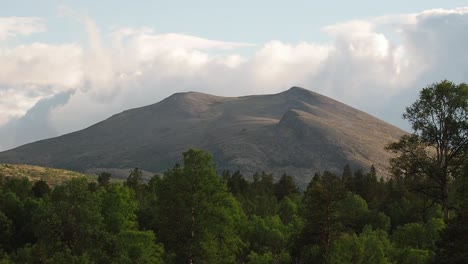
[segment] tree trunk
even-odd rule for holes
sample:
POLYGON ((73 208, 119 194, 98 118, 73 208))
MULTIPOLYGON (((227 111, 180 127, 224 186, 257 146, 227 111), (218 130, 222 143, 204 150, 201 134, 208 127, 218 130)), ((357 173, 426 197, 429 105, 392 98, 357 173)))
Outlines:
POLYGON ((191 233, 190 246, 189 259, 188 263, 191 264, 193 263, 193 246, 194 236, 195 218, 194 208, 192 205, 191 210, 191 233))
POLYGON ((442 204, 444 216, 444 221, 447 223, 449 219, 449 207, 448 202, 449 204, 448 197, 448 187, 447 182, 445 182, 443 188, 442 204))

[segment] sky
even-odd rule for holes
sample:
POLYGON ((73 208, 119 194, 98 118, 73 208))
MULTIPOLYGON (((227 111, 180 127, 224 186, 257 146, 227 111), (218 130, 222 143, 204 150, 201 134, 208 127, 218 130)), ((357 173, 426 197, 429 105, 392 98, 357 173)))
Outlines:
POLYGON ((22 0, 10 1, 0 0, 0 139, 0 151, 42 139, 57 136, 84 128, 127 109, 155 103, 176 92, 196 91, 225 96, 278 93, 294 86, 300 86, 333 98, 364 111, 408 131, 411 127, 401 118, 405 108, 415 100, 423 87, 444 79, 458 83, 468 81, 468 6, 461 1, 338 1, 334 0, 322 1, 219 1, 209 0, 189 1, 110 1, 22 0))

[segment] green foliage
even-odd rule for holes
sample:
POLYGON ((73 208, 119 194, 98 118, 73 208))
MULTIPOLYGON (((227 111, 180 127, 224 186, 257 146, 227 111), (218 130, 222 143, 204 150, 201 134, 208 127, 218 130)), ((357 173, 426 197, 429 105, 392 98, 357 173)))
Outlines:
POLYGON ((328 172, 324 172, 323 176, 317 175, 313 178, 304 194, 302 213, 303 218, 306 220, 302 236, 302 243, 306 245, 309 244, 315 244, 319 245, 320 253, 322 259, 327 260, 332 241, 337 238, 344 229, 343 223, 341 218, 343 213, 341 203, 346 197, 344 186, 340 179, 335 175, 328 172))
POLYGON ((368 206, 366 201, 358 195, 350 193, 348 193, 345 198, 337 203, 337 209, 339 213, 338 217, 342 224, 343 230, 348 230, 348 232, 352 232, 356 229, 359 233, 364 226, 368 224, 368 217, 370 213, 368 206))
POLYGON ((139 209, 137 212, 138 222, 140 226, 143 230, 157 230, 158 220, 158 216, 157 200, 158 200, 156 192, 161 179, 160 175, 154 175, 150 180, 143 190, 142 197, 139 201, 139 209))
POLYGON ((436 259, 435 263, 448 264, 452 264, 465 263, 468 258, 468 245, 467 241, 468 233, 467 217, 458 217, 450 221, 446 229, 442 232, 441 237, 437 245, 436 259))
POLYGON ((114 262, 121 263, 140 263, 155 264, 164 263, 163 258, 163 249, 161 245, 155 244, 155 237, 154 233, 150 231, 145 231, 127 230, 119 233, 117 236, 116 248, 117 256, 114 260, 114 262))
POLYGON ((14 230, 13 223, 3 212, 0 212, 0 253, 4 250, 10 249, 9 246, 11 239, 12 235, 14 234, 14 230))
POLYGON ((89 264, 93 263, 93 262, 90 257, 86 254, 78 255, 74 255, 71 251, 70 249, 66 248, 62 251, 56 252, 52 254, 51 258, 48 261, 51 263, 57 263, 64 264, 68 263, 75 264, 89 264))
POLYGON ((142 185, 142 175, 143 175, 142 171, 138 168, 134 168, 130 173, 126 181, 126 186, 127 186, 135 191, 137 195, 139 195, 141 191, 142 185))
POLYGON ((8 178, 4 178, 2 181, 2 189, 6 192, 10 192, 14 194, 18 199, 23 200, 30 196, 32 188, 32 184, 28 179, 24 177, 20 178, 14 178, 10 177, 8 178))
POLYGON ((36 236, 39 241, 32 247, 25 247, 14 256, 15 259, 32 259, 40 262, 63 263, 162 263, 162 246, 155 243, 155 237, 151 231, 138 231, 136 211, 138 207, 138 202, 135 198, 133 190, 119 184, 112 184, 95 192, 89 189, 89 183, 87 179, 82 178, 71 180, 54 188, 50 195, 44 197, 39 208, 34 216, 33 222, 36 236))
POLYGON ((285 196, 278 205, 277 213, 278 215, 281 219, 284 224, 288 224, 292 222, 294 217, 297 216, 299 210, 298 201, 296 201, 292 200, 296 197, 291 197, 285 196))
POLYGON ((245 191, 247 188, 249 184, 247 181, 240 172, 238 169, 231 177, 230 173, 227 170, 223 176, 223 179, 225 179, 229 190, 232 194, 237 195, 245 191))
POLYGON ((275 195, 278 201, 282 200, 283 198, 294 194, 298 194, 299 192, 298 187, 297 187, 293 177, 289 175, 285 174, 283 174, 280 179, 275 185, 275 195))
POLYGON ((304 193, 300 193, 292 177, 284 174, 276 182, 273 175, 265 172, 253 174, 253 181, 247 181, 239 170, 232 175, 226 170, 219 178, 208 153, 192 149, 184 153, 184 166, 175 165, 162 176, 155 175, 148 183, 142 182, 140 169, 133 170, 125 183, 109 183, 107 175, 101 175, 97 183, 84 178, 71 179, 50 189, 44 182, 31 183, 27 178, 0 178, 0 263, 273 263, 277 264, 296 263, 465 263, 468 256, 467 238, 468 234, 468 165, 457 171, 451 186, 452 216, 447 223, 442 220, 441 206, 428 197, 415 194, 411 191, 421 178, 409 176, 393 178, 387 181, 377 180, 378 176, 372 166, 368 172, 361 169, 354 172, 346 165, 342 179, 328 171, 314 177, 304 193))
POLYGON ((133 191, 123 185, 112 184, 105 190, 101 190, 98 194, 102 207, 101 213, 103 217, 103 224, 107 231, 116 234, 124 230, 132 229, 136 228, 136 223, 137 217, 135 213, 138 207, 138 203, 135 199, 133 191))
POLYGON ((443 220, 439 219, 432 219, 426 223, 411 223, 400 226, 396 229, 392 236, 392 240, 398 248, 407 248, 422 249, 435 250, 435 242, 440 238, 440 233, 445 227, 443 220))
POLYGON ((354 234, 344 234, 335 241, 333 243, 329 259, 329 263, 337 263, 335 264, 344 263, 374 264, 383 263, 381 264, 391 263, 390 259, 391 251, 391 244, 387 237, 386 231, 378 230, 372 230, 367 228, 358 236, 354 234))
POLYGON ((76 256, 80 255, 89 250, 98 249, 98 237, 100 236, 103 225, 103 218, 100 213, 101 209, 98 194, 88 191, 88 183, 86 179, 73 179, 63 185, 57 186, 47 198, 45 203, 37 217, 37 223, 36 234, 40 239, 39 243, 47 246, 48 250, 52 251, 68 249, 72 255, 76 256))
POLYGON ((274 259, 272 254, 270 252, 263 254, 258 254, 254 252, 251 252, 248 257, 248 264, 269 264, 274 263, 274 259))
POLYGON ((101 172, 98 176, 97 181, 99 186, 106 187, 110 184, 111 174, 106 172, 101 172))
POLYGON ((288 258, 289 254, 285 250, 287 247, 294 227, 293 224, 285 225, 278 216, 268 216, 264 218, 254 215, 248 223, 246 236, 249 242, 249 247, 253 252, 265 254, 269 253, 276 259, 283 258, 288 258))
POLYGON ((35 182, 32 188, 32 192, 33 192, 35 197, 41 198, 50 193, 51 190, 49 186, 46 181, 42 180, 40 180, 35 182))
POLYGON ((466 150, 468 146, 468 85, 463 83, 457 85, 445 80, 438 83, 433 84, 421 90, 418 100, 405 110, 403 117, 410 122, 414 131, 413 135, 405 135, 397 142, 389 145, 388 149, 398 156, 391 160, 393 174, 398 177, 415 177, 414 184, 412 189, 441 204, 444 212, 444 220, 449 221, 449 191, 448 186, 458 170, 466 163, 466 150))
POLYGON ((3 245, 3 249, 7 251, 20 247, 25 244, 35 242, 31 225, 32 217, 38 206, 37 202, 30 197, 26 197, 26 193, 31 194, 29 184, 23 184, 21 185, 29 190, 23 192, 18 189, 16 183, 18 183, 17 179, 11 178, 5 181, 7 188, 0 190, 0 213, 5 217, 2 217, 3 227, 7 233, 1 235, 5 239, 9 239, 3 245), (10 190, 14 190, 10 186, 16 186, 17 192, 15 193, 10 190), (10 185, 9 180, 14 183, 10 185), (18 192, 22 197, 17 196, 18 192))
MULTIPOLYGON (((396 263, 407 264, 422 264, 431 263, 433 258, 433 253, 429 250, 418 249, 410 248, 405 248, 398 251, 397 250, 397 254, 394 258, 394 259, 396 263)), ((435 263, 439 263, 441 262, 437 262, 435 263)))
POLYGON ((177 166, 167 171, 159 183, 156 190, 158 199, 157 203, 159 219, 156 232, 165 245, 169 254, 175 255, 174 262, 180 263, 192 261, 198 263, 234 263, 236 259, 236 253, 240 251, 241 242, 238 233, 239 224, 243 218, 241 210, 233 196, 229 194, 222 179, 217 176, 209 154, 199 150, 191 149, 184 153, 184 167, 177 166))
POLYGON ((445 263, 449 264, 456 263, 465 263, 468 258, 468 245, 467 241, 468 235, 468 163, 467 163, 457 179, 456 183, 458 188, 456 189, 457 205, 457 215, 447 223, 447 227, 442 231, 440 239, 437 244, 436 256, 435 258, 437 263, 445 263))

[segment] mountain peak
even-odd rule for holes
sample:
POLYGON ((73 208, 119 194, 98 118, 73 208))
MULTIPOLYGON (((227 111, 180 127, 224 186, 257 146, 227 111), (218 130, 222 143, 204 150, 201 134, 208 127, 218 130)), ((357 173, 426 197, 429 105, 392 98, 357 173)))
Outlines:
POLYGON ((284 93, 291 94, 301 95, 308 94, 308 95, 315 94, 313 91, 300 87, 296 86, 293 86, 284 92, 284 93))
POLYGON ((193 91, 189 91, 187 92, 183 92, 175 93, 168 97, 167 99, 172 98, 194 99, 207 99, 212 98, 210 99, 217 98, 222 98, 219 96, 217 96, 205 93, 193 91))
POLYGON ((290 88, 285 92, 295 93, 293 92, 301 92, 306 91, 310 92, 310 90, 297 86, 293 86, 290 88))
POLYGON ((385 144, 398 139, 404 132, 373 117, 332 99, 301 87, 292 87, 286 91, 273 95, 261 95, 237 97, 223 97, 197 92, 176 93, 158 103, 145 107, 128 110, 84 130, 59 137, 25 145, 12 150, 0 153, 0 162, 17 163, 26 163, 85 171, 94 168, 110 168, 123 169, 136 167, 153 172, 162 172, 179 161, 180 153, 190 147, 201 148, 212 152, 220 169, 240 170, 248 175, 258 171, 267 171, 280 175, 285 172, 295 175, 300 184, 305 185, 313 174, 324 170, 339 171, 347 163, 367 167, 373 163, 378 170, 385 168, 390 154, 384 151, 385 144))

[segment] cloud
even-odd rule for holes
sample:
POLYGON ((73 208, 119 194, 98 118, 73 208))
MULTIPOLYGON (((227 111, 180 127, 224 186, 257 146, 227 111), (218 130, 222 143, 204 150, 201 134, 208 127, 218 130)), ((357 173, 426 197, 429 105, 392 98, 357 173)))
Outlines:
MULTIPOLYGON (((122 110, 154 103, 174 93, 191 90, 227 96, 280 92, 294 85, 299 85, 342 101, 405 128, 400 118, 405 106, 412 102, 422 87, 445 78, 458 82, 466 81, 468 74, 468 53, 464 44, 468 39, 468 7, 449 10, 441 9, 424 11, 419 13, 390 15, 346 22, 328 26, 322 29, 331 39, 329 44, 307 42, 291 43, 275 40, 258 45, 207 39, 186 34, 160 34, 149 28, 118 28, 103 34, 91 18, 74 14, 74 18, 85 26, 88 36, 88 45, 68 44, 56 45, 41 43, 18 46, 1 46, 0 61, 9 61, 0 65, 0 121, 17 120, 39 127, 46 127, 39 137, 20 137, 10 145, 6 136, 0 139, 0 145, 11 146, 84 128, 122 110), (27 112, 26 116, 34 116, 35 112, 41 113, 40 123, 20 118, 27 112), (38 102, 49 102, 51 106, 42 108, 32 107, 38 102), (67 99, 55 101, 54 96, 67 99)), ((15 130, 8 125, 10 134, 18 134, 15 130)))
POLYGON ((0 42, 13 38, 20 35, 31 35, 31 34, 45 31, 44 19, 33 17, 0 17, 0 42))
POLYGON ((11 48, 7 47, 0 47, 0 90, 0 125, 6 122, 9 118, 21 116, 37 102, 42 99, 66 91, 74 90, 82 81, 82 77, 83 73, 80 65, 82 60, 82 49, 75 44, 51 45, 40 43, 34 43, 29 45, 23 45, 11 48))
POLYGON ((24 143, 38 140, 49 137, 58 133, 49 124, 49 112, 58 106, 67 102, 71 94, 64 92, 56 94, 52 97, 39 100, 32 108, 27 111, 25 115, 19 118, 13 118, 3 125, 0 131, 0 137, 3 139, 0 143, 0 148, 7 149, 24 143))
POLYGON ((65 87, 64 89, 75 86, 79 83, 82 77, 80 65, 82 58, 82 49, 78 46, 74 44, 54 45, 50 45, 42 43, 35 43, 28 45, 23 45, 11 48, 0 48, 0 61, 5 62, 0 64, 0 83, 6 83, 16 85, 27 83, 42 85, 55 85, 65 87))

